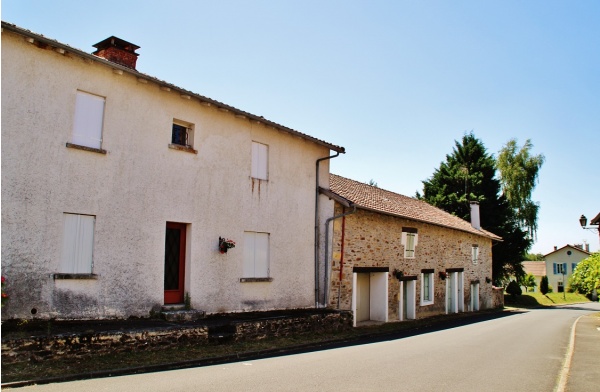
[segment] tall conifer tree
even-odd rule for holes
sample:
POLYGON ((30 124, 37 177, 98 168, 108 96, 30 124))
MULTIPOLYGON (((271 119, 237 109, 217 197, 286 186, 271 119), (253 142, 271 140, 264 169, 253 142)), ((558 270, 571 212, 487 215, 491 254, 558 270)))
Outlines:
POLYGON ((500 181, 496 177, 496 162, 493 156, 488 154, 484 145, 472 132, 464 135, 461 141, 456 141, 452 154, 446 155, 446 159, 428 180, 423 181, 424 188, 422 195, 417 192, 417 198, 424 200, 435 206, 466 220, 470 221, 470 201, 477 201, 480 206, 481 226, 487 230, 503 238, 503 242, 495 242, 492 247, 493 279, 496 284, 500 284, 510 273, 521 277, 523 273, 521 262, 532 241, 520 227, 514 212, 507 200, 501 193, 500 181))

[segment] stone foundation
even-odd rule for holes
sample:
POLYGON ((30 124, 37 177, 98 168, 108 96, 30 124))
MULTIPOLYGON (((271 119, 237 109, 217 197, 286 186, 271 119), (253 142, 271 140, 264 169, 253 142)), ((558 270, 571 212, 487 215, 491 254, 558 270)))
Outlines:
POLYGON ((38 361, 77 357, 84 358, 88 356, 147 350, 157 350, 174 347, 181 343, 203 345, 233 341, 246 341, 259 340, 274 337, 283 337, 306 332, 316 333, 345 330, 352 328, 352 316, 350 312, 322 312, 322 313, 299 316, 285 316, 248 320, 237 320, 222 324, 204 325, 170 328, 157 328, 141 331, 83 333, 48 336, 37 336, 2 340, 2 363, 11 363, 29 361, 38 361))

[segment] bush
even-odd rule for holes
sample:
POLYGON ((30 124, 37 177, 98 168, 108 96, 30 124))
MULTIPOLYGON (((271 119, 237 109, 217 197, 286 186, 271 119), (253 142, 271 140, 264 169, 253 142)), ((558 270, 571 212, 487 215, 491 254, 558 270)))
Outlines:
POLYGON ((514 300, 517 296, 522 294, 522 290, 519 284, 514 280, 507 285, 506 292, 511 295, 511 296, 514 300))
POLYGON ((543 276, 541 279, 540 284, 540 292, 544 295, 546 295, 549 291, 550 293, 549 288, 548 278, 547 276, 543 276))

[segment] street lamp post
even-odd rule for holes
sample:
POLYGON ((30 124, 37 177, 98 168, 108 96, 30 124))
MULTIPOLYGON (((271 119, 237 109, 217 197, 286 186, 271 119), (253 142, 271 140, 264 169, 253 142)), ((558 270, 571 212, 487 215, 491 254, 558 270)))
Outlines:
POLYGON ((589 227, 588 225, 588 221, 586 216, 582 214, 580 218, 579 217, 579 222, 583 230, 590 230, 599 232, 599 237, 600 235, 599 227, 600 219, 600 214, 599 214, 594 218, 591 220, 589 227))
MULTIPOLYGON (((579 222, 583 230, 596 230, 599 234, 599 243, 600 241, 600 232, 599 228, 600 224, 600 213, 590 221, 590 226, 587 225, 588 221, 585 215, 582 214, 580 218, 579 217, 579 222)), ((592 293, 592 298, 593 302, 598 300, 598 295, 596 289, 594 289, 592 293)))

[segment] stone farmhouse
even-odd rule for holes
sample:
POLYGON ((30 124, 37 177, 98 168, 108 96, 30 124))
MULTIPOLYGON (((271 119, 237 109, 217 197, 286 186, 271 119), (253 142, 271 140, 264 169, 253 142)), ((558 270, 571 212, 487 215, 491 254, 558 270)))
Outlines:
POLYGON ((588 244, 584 250, 583 245, 566 245, 560 248, 555 246, 553 251, 545 255, 544 255, 546 275, 547 275, 549 284, 555 292, 562 292, 567 289, 569 280, 578 263, 590 256, 589 247, 588 244))
POLYGON ((321 191, 335 201, 335 216, 328 220, 326 232, 332 230, 330 267, 325 275, 327 297, 323 300, 331 307, 354 311, 354 325, 370 321, 401 321, 435 315, 477 310, 503 306, 503 289, 494 289, 491 282, 492 272, 492 244, 502 238, 481 228, 479 221, 479 205, 472 204, 472 223, 467 222, 425 202, 332 174, 330 178, 330 189, 321 191))
POLYGON ((144 317, 174 303, 210 313, 315 307, 319 305, 319 277, 325 270, 323 222, 333 215, 334 202, 317 190, 329 188, 329 160, 346 151, 340 147, 137 71, 138 46, 113 36, 97 44, 93 55, 24 29, 2 22, 2 272, 11 298, 2 311, 2 318, 32 318, 85 319, 144 317))

